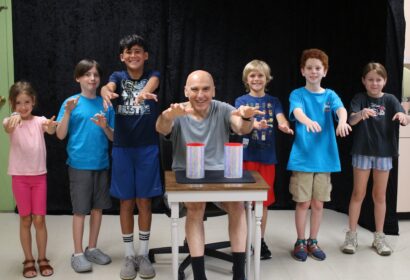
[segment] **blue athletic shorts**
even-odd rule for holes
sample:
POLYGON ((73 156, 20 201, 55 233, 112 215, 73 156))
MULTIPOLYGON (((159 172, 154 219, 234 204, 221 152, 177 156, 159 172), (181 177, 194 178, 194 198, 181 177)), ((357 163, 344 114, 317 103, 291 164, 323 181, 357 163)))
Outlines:
POLYGON ((136 147, 113 147, 112 152, 112 173, 110 193, 112 196, 122 200, 127 200, 137 198, 150 198, 164 194, 160 176, 159 153, 159 148, 155 145, 150 146, 136 147))
POLYGON ((363 155, 353 154, 352 157, 352 166, 359 169, 365 169, 363 170, 373 169, 385 171, 389 171, 392 167, 392 157, 385 157, 367 156, 363 155))

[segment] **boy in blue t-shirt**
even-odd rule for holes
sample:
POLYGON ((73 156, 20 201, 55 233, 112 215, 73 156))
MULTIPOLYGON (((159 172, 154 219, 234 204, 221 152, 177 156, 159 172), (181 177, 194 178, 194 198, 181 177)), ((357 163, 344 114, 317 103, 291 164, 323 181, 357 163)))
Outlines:
POLYGON ((243 167, 247 170, 254 170, 258 171, 270 187, 268 193, 268 198, 263 204, 263 213, 261 227, 262 238, 261 243, 261 260, 271 259, 271 253, 264 239, 267 221, 268 210, 268 206, 274 203, 275 199, 274 192, 275 170, 275 164, 277 164, 275 139, 275 123, 278 122, 278 128, 283 132, 289 134, 293 134, 293 130, 289 128, 289 123, 286 119, 279 99, 270 95, 265 92, 266 86, 272 79, 269 66, 266 62, 258 60, 253 60, 246 65, 243 71, 242 79, 248 93, 239 97, 235 101, 235 107, 238 108, 242 105, 257 107, 265 114, 256 116, 253 124, 253 128, 250 134, 242 136, 243 150, 243 167))
POLYGON ((67 151, 68 157, 67 161, 70 186, 70 192, 73 216, 73 231, 74 253, 71 257, 71 267, 78 273, 92 270, 92 262, 101 265, 111 263, 111 258, 96 247, 102 219, 102 210, 111 208, 111 199, 109 193, 109 145, 108 140, 113 140, 114 112, 109 110, 103 114, 103 99, 95 94, 100 83, 101 68, 95 60, 83 59, 76 65, 74 73, 75 80, 80 84, 81 92, 68 98, 63 102, 57 118, 58 124, 56 132, 58 138, 62 140, 68 135, 67 151), (90 213, 90 230, 88 246, 83 250, 83 237, 85 216, 90 213))
POLYGON ((163 195, 163 189, 160 177, 158 135, 155 129, 155 125, 158 114, 157 98, 154 92, 159 84, 159 71, 144 71, 144 65, 149 56, 146 44, 143 38, 135 34, 126 36, 120 40, 120 58, 127 70, 114 72, 110 77, 108 83, 101 89, 101 94, 107 104, 113 105, 115 112, 115 123, 114 140, 112 154, 112 168, 111 195, 120 200, 120 219, 125 251, 125 256, 120 274, 121 279, 135 279, 138 270, 141 278, 151 278, 155 277, 155 271, 148 257, 148 244, 152 219, 151 204, 152 197, 163 195), (139 242, 139 253, 135 256, 133 239, 134 223, 133 212, 136 203, 138 210, 139 242))
POLYGON ((289 117, 291 121, 295 121, 295 137, 287 168, 293 171, 290 180, 290 191, 296 204, 295 219, 297 234, 297 240, 294 247, 293 256, 297 261, 305 261, 308 254, 318 260, 324 260, 326 255, 317 244, 317 237, 323 213, 323 205, 325 201, 330 201, 331 183, 331 172, 337 172, 341 170, 336 138, 336 136, 346 137, 352 129, 347 123, 347 112, 337 94, 333 90, 321 88, 321 81, 328 71, 328 56, 322 51, 318 49, 308 49, 303 52, 300 65, 302 74, 306 80, 306 86, 293 90, 290 96, 290 104, 289 117), (310 235, 308 240, 305 239, 305 230, 308 208, 311 207, 310 228, 310 235), (337 114, 338 122, 335 136, 334 127, 334 114, 337 114))

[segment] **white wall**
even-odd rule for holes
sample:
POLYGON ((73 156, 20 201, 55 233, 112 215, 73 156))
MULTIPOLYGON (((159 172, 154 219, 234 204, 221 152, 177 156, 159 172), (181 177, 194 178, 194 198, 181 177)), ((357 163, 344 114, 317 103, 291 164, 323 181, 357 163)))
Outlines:
MULTIPOLYGON (((406 25, 405 38, 405 44, 404 63, 406 64, 410 64, 410 24, 407 27, 406 25)), ((410 22, 410 0, 404 0, 404 10, 406 22, 406 24, 410 22)))

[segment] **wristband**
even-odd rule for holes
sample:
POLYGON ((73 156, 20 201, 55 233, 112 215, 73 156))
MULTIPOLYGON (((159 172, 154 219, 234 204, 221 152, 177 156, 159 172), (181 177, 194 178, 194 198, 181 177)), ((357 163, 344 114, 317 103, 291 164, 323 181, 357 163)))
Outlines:
POLYGON ((241 115, 241 119, 244 121, 248 121, 248 122, 252 121, 252 118, 248 117, 250 118, 246 118, 242 116, 241 115))

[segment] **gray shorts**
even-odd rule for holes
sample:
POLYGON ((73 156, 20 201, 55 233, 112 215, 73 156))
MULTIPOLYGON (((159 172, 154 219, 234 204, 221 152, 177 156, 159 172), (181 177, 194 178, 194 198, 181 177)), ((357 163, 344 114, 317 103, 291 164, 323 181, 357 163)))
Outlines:
POLYGON ((111 207, 111 198, 109 192, 109 182, 108 178, 109 172, 108 170, 80 170, 69 167, 68 170, 70 185, 70 192, 73 211, 73 214, 88 215, 92 209, 107 209, 111 207))

